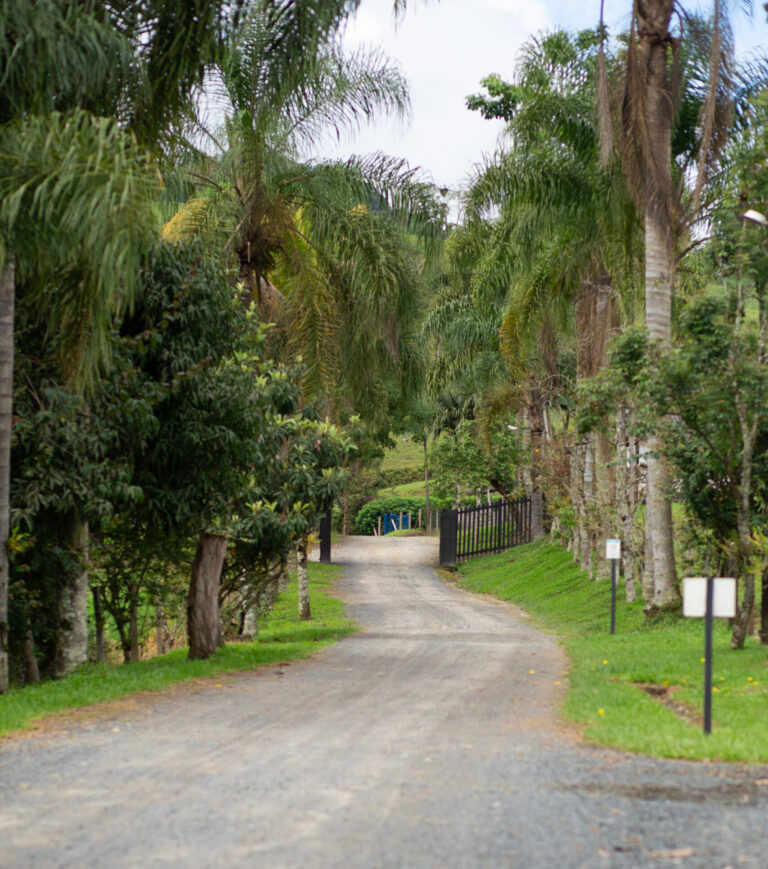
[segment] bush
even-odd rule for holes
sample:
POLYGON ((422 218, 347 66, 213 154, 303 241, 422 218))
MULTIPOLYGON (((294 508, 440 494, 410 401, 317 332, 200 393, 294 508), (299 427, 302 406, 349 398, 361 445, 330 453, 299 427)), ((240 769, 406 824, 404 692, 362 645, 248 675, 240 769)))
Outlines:
POLYGON ((371 501, 358 512, 355 521, 357 534, 372 535, 377 526, 379 517, 386 513, 407 513, 416 514, 425 508, 425 498, 415 498, 393 497, 371 501))

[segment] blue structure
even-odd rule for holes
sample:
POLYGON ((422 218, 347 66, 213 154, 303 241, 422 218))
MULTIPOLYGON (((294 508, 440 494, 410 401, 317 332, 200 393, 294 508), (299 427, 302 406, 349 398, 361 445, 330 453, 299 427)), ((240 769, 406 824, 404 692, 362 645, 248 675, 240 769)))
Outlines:
POLYGON ((382 515, 382 534, 385 535, 397 530, 406 530, 410 529, 410 518, 408 513, 386 513, 382 515))

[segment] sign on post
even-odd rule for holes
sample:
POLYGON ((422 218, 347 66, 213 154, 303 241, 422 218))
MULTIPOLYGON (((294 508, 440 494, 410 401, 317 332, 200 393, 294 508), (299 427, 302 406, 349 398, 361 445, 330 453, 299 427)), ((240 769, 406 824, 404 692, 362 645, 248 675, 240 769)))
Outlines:
POLYGON ((608 539, 606 542, 606 559, 611 560, 611 613, 610 634, 615 635, 616 605, 616 568, 617 562, 621 557, 621 541, 618 539, 608 539))
MULTIPOLYGON (((707 577, 686 577, 683 581, 683 616, 688 617, 706 617, 707 577)), ((713 618, 734 618, 736 614, 736 580, 732 578, 713 578, 713 618)))
POLYGON ((714 618, 733 618, 736 614, 737 595, 736 580, 732 578, 686 577, 683 583, 683 615, 687 617, 705 617, 704 733, 711 734, 712 712, 712 639, 714 618))

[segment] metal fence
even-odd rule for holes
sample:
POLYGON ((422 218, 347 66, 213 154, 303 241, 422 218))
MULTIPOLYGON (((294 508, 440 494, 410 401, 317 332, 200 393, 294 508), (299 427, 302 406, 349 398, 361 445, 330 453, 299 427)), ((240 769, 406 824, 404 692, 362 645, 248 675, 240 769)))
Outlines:
POLYGON ((456 567, 458 561, 489 553, 499 552, 520 544, 529 542, 533 539, 532 498, 527 497, 514 500, 499 500, 489 505, 455 510, 442 510, 440 520, 440 565, 447 567, 456 567))

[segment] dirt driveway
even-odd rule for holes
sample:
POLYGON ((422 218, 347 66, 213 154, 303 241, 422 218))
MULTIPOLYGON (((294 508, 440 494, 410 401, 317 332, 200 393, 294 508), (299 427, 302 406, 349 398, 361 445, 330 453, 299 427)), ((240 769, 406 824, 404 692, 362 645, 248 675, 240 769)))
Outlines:
POLYGON ((508 606, 469 595, 442 582, 427 564, 435 558, 433 540, 404 538, 351 538, 333 555, 346 569, 339 591, 365 630, 307 661, 219 680, 115 706, 109 715, 75 721, 61 728, 0 744, 0 867, 346 867, 582 867, 609 866, 764 867, 768 862, 765 823, 768 795, 768 770, 656 761, 586 747, 554 715, 564 688, 566 662, 559 647, 508 606))

